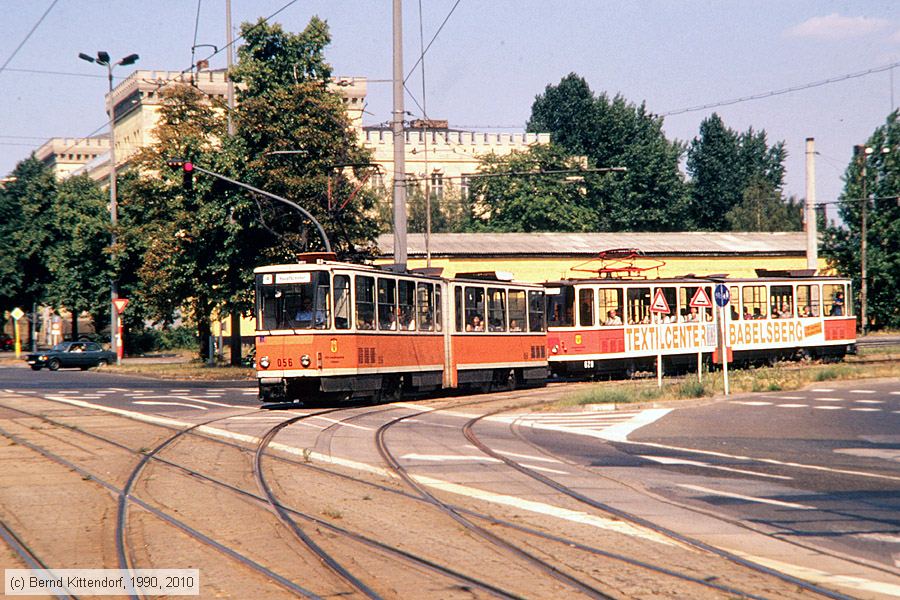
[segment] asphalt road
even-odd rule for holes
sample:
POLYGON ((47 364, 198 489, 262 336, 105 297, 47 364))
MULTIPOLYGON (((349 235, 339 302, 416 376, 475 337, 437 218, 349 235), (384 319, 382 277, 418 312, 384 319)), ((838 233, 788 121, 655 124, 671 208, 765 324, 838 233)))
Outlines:
POLYGON ((900 380, 876 382, 828 383, 800 391, 745 396, 689 408, 643 414, 650 423, 638 428, 615 413, 576 417, 560 417, 556 424, 541 416, 541 423, 552 425, 527 427, 531 441, 558 455, 595 469, 599 474, 636 485, 667 500, 746 524, 779 537, 895 569, 900 566, 900 380), (558 434, 561 429, 592 438, 558 434), (607 427, 596 425, 606 419, 607 427))

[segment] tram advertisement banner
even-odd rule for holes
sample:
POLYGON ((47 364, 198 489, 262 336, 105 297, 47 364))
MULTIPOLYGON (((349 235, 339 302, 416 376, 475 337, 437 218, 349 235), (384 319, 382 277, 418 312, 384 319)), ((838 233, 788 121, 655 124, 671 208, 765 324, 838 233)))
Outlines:
POLYGON ((693 352, 712 352, 716 346, 716 328, 714 323, 676 323, 669 324, 629 327, 625 327, 625 352, 643 355, 648 353, 677 354, 693 352))
POLYGON ((815 321, 811 323, 805 323, 800 320, 784 319, 782 320, 770 320, 731 322, 728 328, 728 345, 732 347, 756 349, 782 345, 793 346, 802 342, 808 344, 820 343, 825 341, 822 321, 815 321))

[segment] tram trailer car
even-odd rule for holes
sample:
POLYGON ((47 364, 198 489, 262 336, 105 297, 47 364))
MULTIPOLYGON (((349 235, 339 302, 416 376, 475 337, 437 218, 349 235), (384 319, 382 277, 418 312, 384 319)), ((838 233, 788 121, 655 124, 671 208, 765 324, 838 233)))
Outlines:
POLYGON ((713 302, 715 284, 722 282, 730 291, 730 301, 725 310, 725 344, 728 361, 746 364, 809 357, 838 359, 855 350, 856 320, 852 313, 850 280, 838 277, 814 276, 811 272, 771 271, 760 269, 758 278, 693 277, 649 279, 627 278, 573 279, 547 283, 548 357, 552 373, 565 376, 630 375, 639 370, 655 370, 656 355, 662 354, 664 366, 671 371, 696 370, 698 361, 719 363, 720 312, 713 302))
POLYGON ((379 401, 398 399, 402 394, 465 387, 483 391, 527 385, 544 385, 548 374, 544 289, 539 285, 513 282, 494 273, 477 273, 450 279, 421 272, 404 272, 333 261, 333 255, 312 255, 292 264, 256 268, 256 366, 261 402, 278 402, 319 399, 348 400, 361 397, 379 401))

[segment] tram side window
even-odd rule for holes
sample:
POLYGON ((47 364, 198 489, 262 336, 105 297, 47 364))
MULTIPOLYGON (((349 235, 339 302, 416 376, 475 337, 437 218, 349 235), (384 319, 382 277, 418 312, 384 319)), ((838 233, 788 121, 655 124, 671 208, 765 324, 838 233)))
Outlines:
POLYGON ((595 324, 594 319, 594 290, 590 288, 583 288, 578 290, 578 294, 579 300, 578 304, 579 308, 579 326, 592 326, 595 324))
POLYGON ((396 307, 396 279, 378 278, 378 321, 380 330, 397 330, 396 307))
MULTIPOLYGON (((707 317, 711 317, 711 312, 708 308, 695 307, 689 306, 700 288, 700 286, 687 286, 679 288, 678 303, 678 320, 682 322, 699 322, 707 320, 707 317)), ((712 298, 709 289, 706 288, 707 297, 712 298)))
POLYGON ((544 312, 546 303, 545 296, 542 291, 529 291, 529 330, 533 332, 540 332, 546 330, 544 318, 545 316, 544 312))
POLYGON ((416 326, 415 311, 415 283, 411 281, 403 280, 398 281, 398 296, 399 310, 398 317, 399 329, 406 331, 415 330, 416 326))
POLYGON ((852 315, 852 305, 846 302, 846 292, 844 284, 825 284, 823 287, 823 307, 825 316, 841 316, 852 315))
POLYGON ((744 320, 751 320, 766 319, 768 312, 767 295, 765 286, 742 286, 743 313, 744 320))
POLYGON ((819 317, 819 305, 820 301, 819 294, 820 287, 816 284, 811 285, 797 285, 797 304, 799 317, 819 317))
POLYGON ((356 276, 355 280, 356 290, 356 317, 358 330, 371 330, 375 328, 375 279, 372 277, 356 276))
POLYGON ((527 315, 527 309, 526 292, 523 290, 510 290, 508 297, 509 329, 510 332, 520 332, 525 330, 527 315))
POLYGON ((418 283, 417 288, 418 326, 420 331, 434 331, 434 299, 433 284, 427 283, 418 283))
POLYGON ((506 317, 506 291, 502 289, 492 288, 488 288, 487 292, 488 296, 488 330, 492 332, 499 332, 506 331, 507 324, 506 317))
POLYGON ((650 288, 646 287, 630 288, 627 291, 627 298, 628 324, 649 324, 651 321, 649 308, 651 304, 650 288))
POLYGON ((335 329, 349 329, 351 326, 351 309, 350 278, 348 275, 334 275, 334 303, 335 329))
POLYGON ((772 285, 770 289, 770 301, 771 313, 773 318, 789 318, 793 317, 793 288, 789 285, 772 285))
POLYGON ((462 297, 462 286, 455 286, 454 289, 455 324, 456 332, 461 332, 465 330, 464 323, 464 307, 462 297))
POLYGON ((434 321, 435 331, 442 331, 442 286, 439 284, 435 286, 434 297, 434 321))
POLYGON ((575 291, 572 286, 565 286, 561 288, 557 288, 557 293, 547 295, 547 312, 548 326, 553 327, 569 327, 574 326, 574 307, 575 291))
POLYGON ((481 332, 485 331, 485 326, 484 322, 485 316, 485 293, 484 288, 471 286, 465 286, 465 330, 468 332, 481 332))
POLYGON ((730 299, 729 306, 731 313, 731 319, 734 321, 739 320, 741 316, 739 312, 739 308, 741 305, 740 301, 739 288, 738 286, 733 286, 729 288, 730 294, 730 299))
POLYGON ((677 296, 677 288, 673 287, 661 287, 657 289, 661 290, 669 309, 669 313, 654 313, 654 322, 668 323, 677 322, 677 306, 676 302, 677 296))
POLYGON ((623 304, 622 300, 623 296, 623 292, 621 288, 598 288, 597 292, 598 300, 598 314, 603 325, 608 326, 619 326, 623 325, 623 313, 622 308, 623 304))

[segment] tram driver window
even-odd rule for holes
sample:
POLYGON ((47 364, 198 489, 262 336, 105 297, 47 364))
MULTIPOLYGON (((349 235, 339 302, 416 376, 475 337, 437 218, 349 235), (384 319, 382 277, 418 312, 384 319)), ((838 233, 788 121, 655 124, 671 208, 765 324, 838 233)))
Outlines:
POLYGON ((375 327, 375 281, 373 277, 356 276, 355 280, 356 290, 356 312, 357 328, 361 330, 373 330, 375 327))
POLYGON ((594 290, 590 288, 583 288, 578 290, 578 294, 579 300, 578 304, 579 310, 579 326, 592 326, 595 324, 594 319, 594 290))
POLYGON ((485 331, 485 293, 484 288, 471 286, 465 286, 465 331, 470 332, 481 332, 485 331))
POLYGON ((575 291, 572 286, 564 286, 562 287, 553 289, 555 293, 548 293, 547 298, 547 312, 548 326, 553 327, 570 327, 574 326, 574 309, 575 291))

